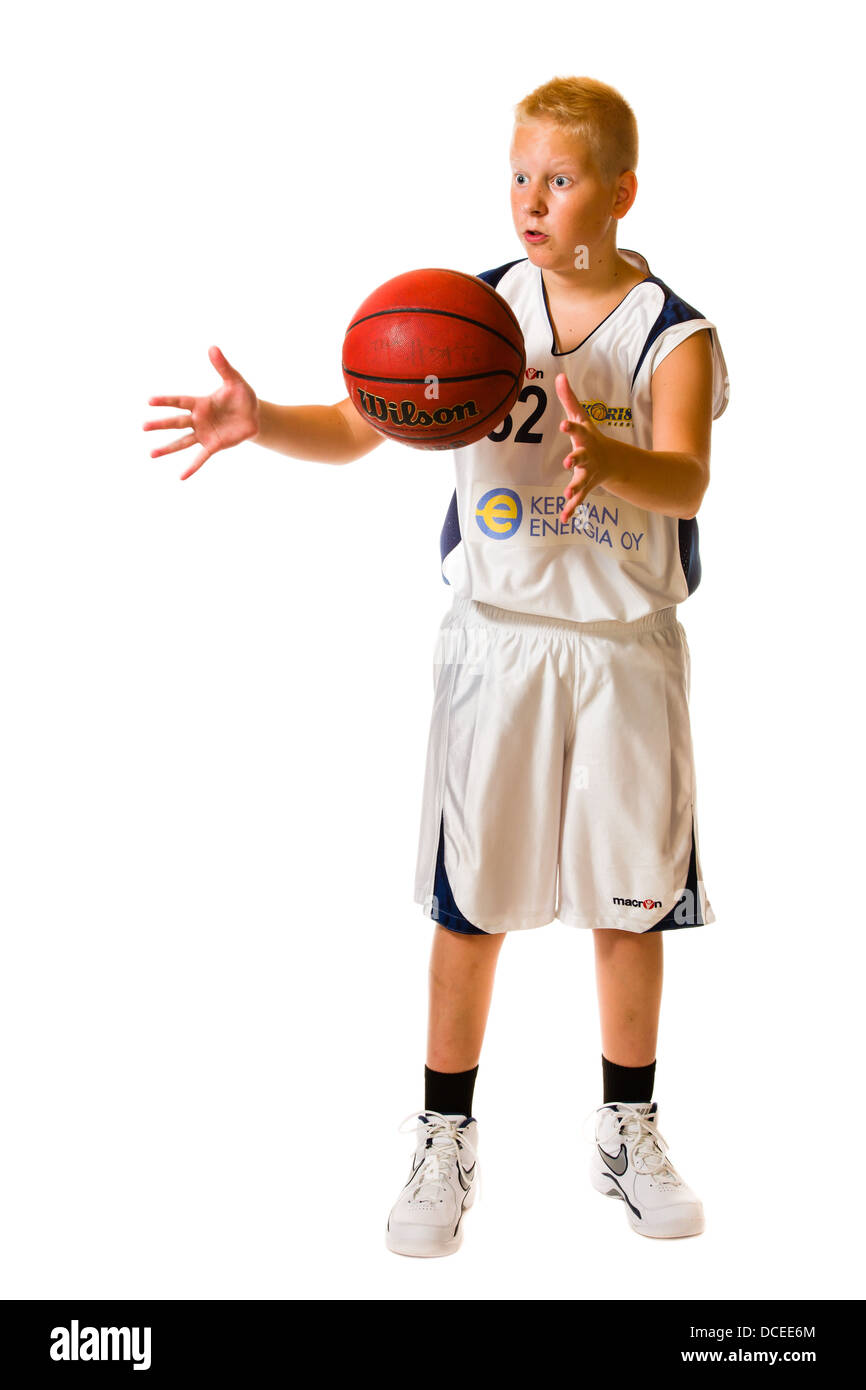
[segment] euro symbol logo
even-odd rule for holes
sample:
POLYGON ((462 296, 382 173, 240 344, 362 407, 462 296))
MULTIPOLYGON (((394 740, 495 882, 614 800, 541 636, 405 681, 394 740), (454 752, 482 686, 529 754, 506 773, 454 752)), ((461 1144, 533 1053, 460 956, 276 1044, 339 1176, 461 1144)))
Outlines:
POLYGON ((523 508, 520 496, 509 488, 496 488, 488 491, 478 501, 476 507, 476 520, 483 533, 492 538, 502 539, 513 536, 521 524, 523 508))

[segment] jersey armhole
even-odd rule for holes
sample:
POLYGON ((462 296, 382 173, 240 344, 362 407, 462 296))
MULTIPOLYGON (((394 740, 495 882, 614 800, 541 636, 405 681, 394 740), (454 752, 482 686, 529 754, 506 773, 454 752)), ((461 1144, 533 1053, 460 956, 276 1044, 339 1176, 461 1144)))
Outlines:
POLYGON ((642 359, 634 376, 635 381, 647 357, 649 357, 648 373, 651 378, 656 369, 672 350, 696 332, 707 330, 710 334, 713 363, 713 420, 718 419, 724 412, 729 402, 730 393, 728 372, 715 325, 704 319, 675 324, 663 332, 642 359))

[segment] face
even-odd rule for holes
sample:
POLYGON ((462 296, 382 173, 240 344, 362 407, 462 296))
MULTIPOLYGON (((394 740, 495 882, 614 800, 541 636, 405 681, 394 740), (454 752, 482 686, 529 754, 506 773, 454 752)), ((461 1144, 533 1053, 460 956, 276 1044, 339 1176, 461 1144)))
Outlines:
POLYGON ((552 270, 573 271, 577 246, 586 246, 591 260, 593 251, 614 239, 616 222, 634 199, 621 197, 621 180, 605 185, 586 142, 543 119, 515 127, 511 150, 511 206, 515 227, 532 263, 552 270))

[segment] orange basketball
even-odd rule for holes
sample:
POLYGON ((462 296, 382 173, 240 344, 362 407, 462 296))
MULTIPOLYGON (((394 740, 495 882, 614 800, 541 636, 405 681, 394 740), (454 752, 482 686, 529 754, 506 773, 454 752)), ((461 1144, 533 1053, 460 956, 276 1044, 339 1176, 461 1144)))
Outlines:
POLYGON ((526 364, 523 336, 515 315, 502 297, 477 277, 446 269, 422 269, 398 275, 375 290, 354 313, 343 342, 342 367, 348 395, 364 419, 387 437, 421 449, 451 449, 478 441, 501 424, 515 402, 522 385, 526 364))

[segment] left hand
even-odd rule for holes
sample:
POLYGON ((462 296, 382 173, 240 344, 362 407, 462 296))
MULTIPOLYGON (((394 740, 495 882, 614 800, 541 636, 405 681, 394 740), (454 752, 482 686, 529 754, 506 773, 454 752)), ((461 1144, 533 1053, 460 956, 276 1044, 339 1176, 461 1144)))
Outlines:
POLYGON ((559 514, 559 521, 565 521, 586 498, 589 493, 612 476, 612 440, 601 433, 577 400, 566 375, 560 373, 555 380, 555 389, 566 416, 559 428, 570 435, 572 450, 563 461, 563 467, 573 469, 572 478, 564 490, 566 505, 559 514))

